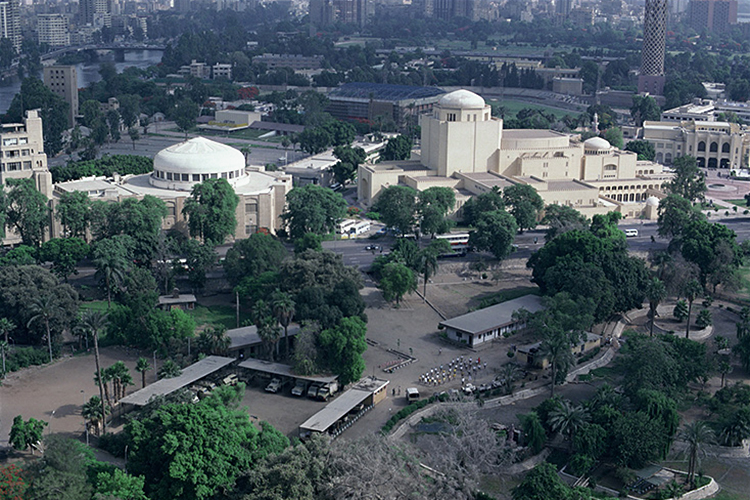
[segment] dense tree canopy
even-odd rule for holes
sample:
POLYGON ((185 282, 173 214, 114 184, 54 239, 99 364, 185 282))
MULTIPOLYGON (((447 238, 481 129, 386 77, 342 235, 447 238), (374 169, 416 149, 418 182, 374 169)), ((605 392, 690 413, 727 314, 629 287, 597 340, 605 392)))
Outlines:
POLYGON ((675 171, 674 178, 667 184, 667 188, 670 193, 681 196, 692 203, 694 201, 703 199, 706 190, 705 175, 698 167, 695 157, 687 155, 676 158, 673 162, 673 167, 675 171))
POLYGON ((407 160, 410 158, 412 146, 412 140, 408 137, 403 135, 399 135, 388 140, 386 146, 379 156, 382 161, 392 161, 407 160))
POLYGON ((190 195, 185 202, 183 212, 188 218, 188 224, 191 236, 199 237, 205 242, 216 245, 223 244, 226 238, 235 233, 237 222, 235 214, 239 199, 231 185, 224 179, 207 179, 201 183, 194 185, 190 195))
POLYGON ((7 184, 11 189, 7 196, 7 223, 15 228, 25 246, 39 247, 44 237, 45 231, 49 224, 49 210, 47 197, 36 189, 34 179, 8 179, 7 184))
POLYGON ((398 229, 403 234, 408 234, 412 232, 415 221, 416 200, 418 193, 410 187, 395 185, 383 189, 372 209, 379 213, 383 222, 388 226, 398 229))
POLYGON ((506 257, 510 254, 517 229, 517 225, 514 217, 503 209, 481 213, 474 224, 474 229, 470 234, 470 244, 477 249, 489 251, 498 259, 502 259, 506 257))
POLYGON ((345 217, 347 204, 342 195, 319 185, 309 184, 304 186, 292 189, 287 196, 287 207, 282 217, 287 226, 289 234, 294 239, 299 238, 310 232, 321 234, 327 234, 333 232, 340 221, 345 217))
POLYGON ((527 184, 515 184, 515 185, 504 188, 503 195, 504 202, 515 219, 518 227, 522 232, 525 229, 533 229, 537 224, 537 219, 539 214, 544 207, 544 202, 540 196, 533 187, 527 184))

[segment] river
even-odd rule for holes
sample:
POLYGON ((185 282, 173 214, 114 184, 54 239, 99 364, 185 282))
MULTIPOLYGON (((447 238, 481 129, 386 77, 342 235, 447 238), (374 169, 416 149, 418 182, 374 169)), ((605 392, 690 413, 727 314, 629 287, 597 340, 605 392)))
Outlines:
MULTIPOLYGON (((161 62, 163 52, 154 50, 127 50, 124 55, 124 62, 114 62, 115 66, 118 72, 122 72, 125 68, 133 66, 143 69, 161 62)), ((10 105, 13 98, 20 90, 21 82, 18 78, 13 78, 12 80, 4 82, 0 82, 0 114, 5 113, 10 105)), ((81 63, 76 65, 79 88, 87 87, 90 83, 102 80, 99 74, 100 63, 88 64, 81 63)))

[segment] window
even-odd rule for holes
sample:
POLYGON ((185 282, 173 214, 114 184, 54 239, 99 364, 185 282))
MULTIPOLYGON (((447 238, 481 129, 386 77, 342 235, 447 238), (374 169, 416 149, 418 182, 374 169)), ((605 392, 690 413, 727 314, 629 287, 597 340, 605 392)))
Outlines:
POLYGON ((208 179, 209 177, 209 175, 207 174, 201 174, 202 181, 204 181, 208 179))
POLYGON ((167 180, 173 180, 173 174, 171 172, 167 172, 167 180))
POLYGON ((607 171, 613 171, 617 170, 617 166, 613 164, 607 164, 609 165, 605 165, 604 170, 607 171))
POLYGON ((714 142, 713 141, 710 145, 710 152, 718 152, 718 143, 714 142))
POLYGON ((728 143, 724 143, 722 146, 722 153, 730 153, 730 144, 728 143))
POLYGON ((6 138, 8 139, 3 139, 3 146, 13 146, 18 144, 18 139, 16 138, 6 138))
POLYGON ((702 152, 706 150, 706 143, 703 141, 702 141, 698 143, 698 151, 700 151, 702 152))
POLYGON ((224 171, 221 175, 222 180, 223 179, 227 179, 228 177, 227 173, 225 172, 224 171))
POLYGON ((184 182, 189 182, 190 178, 190 174, 181 174, 181 180, 184 182))
POLYGON ((211 175, 211 179, 216 179, 218 178, 218 174, 216 173, 212 173, 211 175))
POLYGON ((447 121, 451 122, 455 122, 456 120, 456 114, 454 113, 448 113, 447 116, 447 121))
POLYGON ((22 144, 21 145, 29 143, 28 142, 28 138, 24 137, 20 138, 18 144, 22 144))
POLYGON ((24 161, 23 164, 23 170, 31 170, 32 166, 31 161, 24 161))
POLYGON ((192 180, 195 182, 200 182, 201 180, 200 174, 193 174, 192 176, 192 180))

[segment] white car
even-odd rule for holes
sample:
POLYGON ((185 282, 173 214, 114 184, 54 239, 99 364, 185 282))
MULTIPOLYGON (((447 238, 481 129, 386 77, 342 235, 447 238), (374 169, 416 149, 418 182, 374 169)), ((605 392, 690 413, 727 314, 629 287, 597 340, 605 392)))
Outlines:
POLYGON ((466 395, 470 395, 474 393, 476 391, 476 387, 472 384, 471 383, 467 383, 463 388, 463 390, 466 395))
POLYGON ((273 378, 266 388, 265 387, 265 391, 273 393, 277 393, 280 390, 281 386, 281 380, 278 378, 273 378))

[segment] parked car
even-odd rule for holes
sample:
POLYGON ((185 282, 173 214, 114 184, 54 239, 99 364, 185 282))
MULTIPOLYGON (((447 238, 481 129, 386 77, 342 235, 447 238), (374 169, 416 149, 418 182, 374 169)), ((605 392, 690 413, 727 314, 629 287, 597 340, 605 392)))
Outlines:
POLYGON ((292 388, 291 393, 291 394, 295 396, 300 397, 304 396, 307 389, 307 382, 303 380, 297 380, 294 387, 292 388))
POLYGON ((269 384, 267 385, 265 389, 267 392, 276 393, 281 389, 281 380, 278 378, 273 378, 269 384))
POLYGON ((467 383, 463 388, 463 390, 466 395, 470 395, 474 393, 475 392, 477 388, 473 384, 469 383, 467 383))
POLYGON ((223 385, 229 385, 233 386, 237 384, 239 380, 236 374, 231 374, 227 376, 222 380, 223 385))

